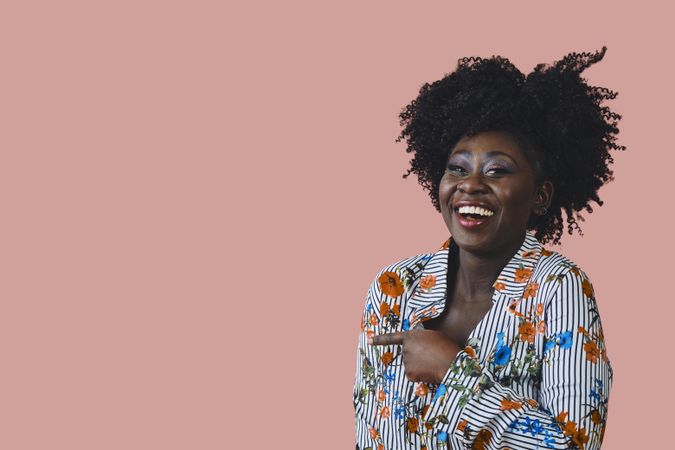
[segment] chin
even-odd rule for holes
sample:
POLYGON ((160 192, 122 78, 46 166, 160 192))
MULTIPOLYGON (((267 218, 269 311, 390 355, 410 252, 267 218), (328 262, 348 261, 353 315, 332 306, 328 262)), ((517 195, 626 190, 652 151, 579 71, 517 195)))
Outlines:
POLYGON ((493 240, 483 236, 468 236, 458 233, 452 235, 458 247, 464 251, 479 254, 485 254, 489 253, 495 249, 493 240))

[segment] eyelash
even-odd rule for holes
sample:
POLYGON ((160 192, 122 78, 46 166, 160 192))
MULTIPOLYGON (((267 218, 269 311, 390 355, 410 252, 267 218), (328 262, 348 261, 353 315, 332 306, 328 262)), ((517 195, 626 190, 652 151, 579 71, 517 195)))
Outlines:
MULTIPOLYGON (((501 175, 509 173, 510 172, 506 169, 501 167, 492 167, 494 168, 490 168, 487 172, 495 171, 497 175, 501 175)), ((464 173, 467 171, 462 167, 454 165, 448 165, 447 170, 452 172, 456 172, 460 171, 460 172, 464 173)))

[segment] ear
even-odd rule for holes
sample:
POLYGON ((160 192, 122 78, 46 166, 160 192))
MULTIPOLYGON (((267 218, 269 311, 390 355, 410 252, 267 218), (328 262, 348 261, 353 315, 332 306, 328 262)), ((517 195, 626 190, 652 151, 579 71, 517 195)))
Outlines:
POLYGON ((546 180, 539 185, 535 193, 535 198, 532 206, 534 214, 539 215, 545 215, 551 203, 554 193, 554 186, 552 182, 548 180, 546 180))

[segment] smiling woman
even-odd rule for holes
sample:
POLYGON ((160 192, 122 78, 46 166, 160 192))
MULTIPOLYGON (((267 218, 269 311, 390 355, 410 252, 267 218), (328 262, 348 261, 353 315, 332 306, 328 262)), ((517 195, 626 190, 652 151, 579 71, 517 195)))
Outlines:
POLYGON ((601 103, 617 94, 605 88, 588 86, 579 73, 604 57, 605 48, 595 53, 572 53, 551 66, 540 64, 526 77, 503 57, 460 59, 456 71, 431 84, 425 84, 399 117, 404 128, 398 140, 407 139, 407 151, 414 154, 408 174, 416 173, 451 234, 439 250, 414 256, 380 269, 367 294, 359 343, 354 394, 357 449, 411 449, 462 448, 489 449, 600 449, 607 421, 608 401, 613 377, 593 288, 588 276, 571 260, 542 246, 549 241, 557 243, 563 232, 563 213, 570 233, 579 229, 580 211, 592 212, 590 201, 602 205, 597 190, 612 178, 610 150, 624 150, 615 143, 619 116, 601 103))
POLYGON ((450 152, 446 170, 439 184, 439 198, 442 215, 449 230, 462 249, 481 254, 502 252, 509 257, 514 254, 522 241, 523 235, 532 214, 540 214, 550 206, 554 185, 548 180, 536 185, 534 169, 520 149, 518 144, 507 132, 489 131, 462 138, 450 152))

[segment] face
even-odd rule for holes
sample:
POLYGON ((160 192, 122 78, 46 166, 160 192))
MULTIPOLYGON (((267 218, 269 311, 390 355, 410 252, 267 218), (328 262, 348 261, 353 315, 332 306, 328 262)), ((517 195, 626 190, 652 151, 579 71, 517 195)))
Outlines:
POLYGON ((462 138, 450 152, 445 172, 439 185, 439 199, 443 218, 456 243, 461 249, 480 254, 499 254, 517 250, 522 243, 530 216, 549 206, 554 186, 549 181, 539 184, 535 183, 535 174, 532 166, 517 143, 507 132, 489 131, 462 138))

